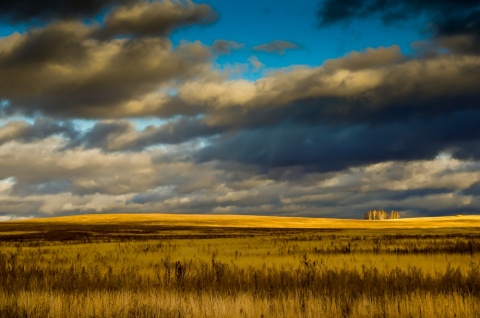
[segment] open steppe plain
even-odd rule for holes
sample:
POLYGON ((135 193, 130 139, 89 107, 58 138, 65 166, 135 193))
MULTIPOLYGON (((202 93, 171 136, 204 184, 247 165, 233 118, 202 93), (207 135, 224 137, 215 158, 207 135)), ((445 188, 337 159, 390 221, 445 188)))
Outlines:
POLYGON ((375 221, 351 219, 319 218, 293 217, 265 216, 237 215, 215 215, 207 214, 203 215, 195 214, 153 214, 96 214, 56 217, 47 218, 27 219, 19 221, 10 221, 9 224, 96 224, 137 224, 152 225, 175 226, 189 226, 200 227, 204 226, 219 227, 245 227, 268 228, 336 228, 340 229, 347 228, 430 228, 453 227, 480 227, 480 215, 470 215, 466 216, 462 215, 453 216, 409 218, 375 221))
POLYGON ((464 216, 417 218, 378 221, 255 216, 148 214, 110 214, 59 217, 0 222, 0 317, 480 317, 480 216, 464 216))

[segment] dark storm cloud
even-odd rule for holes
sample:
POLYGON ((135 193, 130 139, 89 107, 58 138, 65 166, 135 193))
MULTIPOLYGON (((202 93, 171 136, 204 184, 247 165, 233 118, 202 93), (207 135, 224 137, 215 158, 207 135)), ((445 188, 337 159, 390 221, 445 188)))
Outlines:
POLYGON ((201 162, 213 160, 230 161, 256 165, 268 170, 277 167, 299 166, 308 171, 338 171, 351 167, 367 165, 392 160, 403 161, 432 159, 442 151, 451 151, 454 156, 459 156, 480 159, 480 151, 471 145, 478 144, 480 140, 479 111, 472 111, 429 118, 420 118, 384 124, 336 126, 312 125, 280 125, 273 128, 246 130, 231 137, 222 137, 214 140, 211 145, 201 150, 195 157, 201 162))
MULTIPOLYGON (((480 37, 480 7, 479 9, 468 12, 463 16, 460 17, 456 16, 448 16, 440 23, 435 26, 435 32, 439 35, 451 36, 456 35, 462 35, 471 34, 480 37)), ((477 6, 480 6, 480 1, 477 1, 477 6)))
POLYGON ((78 133, 71 123, 64 123, 45 118, 38 118, 32 125, 24 122, 11 122, 1 127, 0 128, 0 145, 7 142, 11 141, 30 142, 46 138, 55 135, 62 135, 69 139, 75 139, 78 133))
MULTIPOLYGON (((390 190, 380 190, 373 192, 368 193, 356 192, 352 192, 348 198, 344 198, 343 202, 346 206, 351 205, 367 204, 373 201, 382 201, 398 202, 411 199, 409 200, 421 199, 428 196, 435 195, 450 194, 456 189, 442 188, 422 188, 420 189, 416 189, 398 190, 394 191, 390 190)), ((392 207, 385 207, 385 209, 396 209, 393 205, 392 207)))
POLYGON ((385 132, 379 134, 382 139, 373 141, 367 142, 378 136, 369 133, 368 129, 361 127, 356 128, 352 127, 334 131, 325 127, 312 127, 299 126, 295 127, 285 127, 248 131, 243 131, 231 138, 224 138, 217 140, 210 146, 200 151, 197 155, 197 159, 202 162, 212 160, 233 161, 260 166, 267 170, 277 167, 299 166, 307 169, 321 171, 337 171, 352 166, 360 165, 387 159, 396 155, 382 147, 389 143, 389 139, 385 132))
POLYGON ((126 121, 113 121, 111 122, 98 122, 88 131, 80 138, 76 140, 72 140, 69 147, 75 147, 81 145, 83 145, 88 148, 101 148, 107 150, 111 148, 110 141, 116 137, 120 136, 125 133, 132 129, 132 124, 126 121))
POLYGON ((186 79, 208 71, 211 55, 208 48, 198 43, 183 44, 174 50, 169 40, 162 38, 147 38, 128 40, 96 41, 88 37, 92 29, 73 22, 58 22, 43 29, 35 30, 23 35, 15 34, 0 40, 0 98, 8 100, 9 104, 1 110, 6 114, 19 113, 32 114, 41 113, 59 117, 107 117, 140 116, 153 113, 159 102, 148 95, 157 90, 170 81, 186 79))
POLYGON ((14 185, 12 189, 12 193, 19 196, 42 195, 54 194, 63 193, 67 192, 72 191, 72 183, 69 179, 59 180, 49 180, 44 182, 38 183, 25 183, 19 182, 14 185))
POLYGON ((218 19, 218 15, 209 5, 203 4, 196 4, 188 0, 180 2, 170 0, 166 0, 161 2, 142 2, 127 6, 120 7, 107 14, 104 20, 104 27, 97 32, 99 36, 108 38, 120 35, 128 35, 136 37, 153 36, 166 36, 175 28, 183 27, 195 24, 200 25, 207 25, 213 23, 218 19))
POLYGON ((127 201, 127 204, 146 204, 154 202, 160 202, 165 200, 171 197, 171 194, 167 194, 155 192, 146 192, 148 193, 143 193, 135 195, 135 196, 127 201))
POLYGON ((32 201, 16 200, 2 200, 2 204, 0 206, 0 215, 8 216, 12 216, 12 213, 16 217, 31 217, 39 212, 39 208, 43 205, 41 200, 32 201))
POLYGON ((125 121, 106 121, 96 123, 94 127, 86 133, 82 137, 72 141, 69 147, 73 147, 82 145, 88 148, 100 148, 107 151, 138 151, 150 146, 161 144, 178 144, 190 140, 194 138, 210 136, 218 133, 227 131, 228 127, 212 126, 205 125, 200 120, 183 118, 157 127, 151 125, 142 131, 137 131, 132 123, 125 121))
POLYGON ((273 53, 277 54, 282 55, 284 54, 286 50, 296 49, 300 49, 301 48, 297 45, 293 43, 281 40, 276 40, 269 43, 259 45, 252 48, 256 51, 261 51, 269 53, 273 53))
POLYGON ((461 192, 462 194, 467 195, 480 196, 480 181, 479 181, 477 182, 476 182, 466 189, 462 190, 461 192))
POLYGON ((320 7, 317 13, 320 26, 326 26, 340 22, 358 18, 362 19, 373 17, 379 17, 385 23, 408 20, 417 20, 421 17, 427 17, 423 29, 428 32, 442 45, 456 52, 476 54, 480 52, 479 42, 480 38, 480 0, 474 0, 439 0, 427 1, 405 0, 398 1, 394 0, 357 0, 341 1, 327 0, 320 3, 320 7))
POLYGON ((138 2, 137 0, 46 0, 42 1, 32 0, 23 0, 19 1, 13 0, 5 0, 0 2, 0 20, 5 20, 11 22, 29 22, 37 20, 43 20, 64 19, 75 18, 92 17, 107 8, 114 6, 138 2))
MULTIPOLYGON (((182 141, 198 136, 208 136, 207 132, 211 131, 215 133, 227 133, 231 136, 244 131, 256 130, 259 136, 264 132, 263 127, 267 133, 271 127, 278 127, 280 131, 294 126, 304 125, 306 130, 315 125, 327 128, 337 127, 338 131, 346 131, 351 126, 362 125, 373 127, 392 125, 402 127, 404 122, 406 127, 411 122, 421 121, 433 129, 421 132, 427 135, 437 135, 444 139, 454 139, 458 141, 477 140, 479 134, 472 134, 472 129, 476 126, 475 122, 480 114, 477 106, 480 101, 480 94, 457 94, 452 96, 418 100, 392 100, 381 106, 374 106, 370 104, 368 99, 330 98, 312 98, 295 100, 284 105, 271 105, 249 109, 240 108, 226 109, 220 109, 204 118, 201 123, 193 124, 194 120, 188 126, 182 123, 182 127, 175 127, 182 122, 172 122, 169 131, 181 131, 190 127, 189 134, 184 133, 180 134, 182 141), (443 127, 433 127, 438 119, 449 129, 442 131, 443 127), (462 122, 466 123, 458 126, 462 122)), ((302 130, 301 126, 295 131, 302 130)))
POLYGON ((55 23, 48 25, 42 29, 34 29, 22 36, 17 35, 12 37, 12 46, 0 52, 0 67, 4 69, 14 69, 21 71, 51 63, 60 64, 82 64, 89 55, 88 53, 89 46, 85 40, 90 31, 82 23, 55 23))
POLYGON ((419 217, 428 216, 435 216, 433 217, 442 216, 467 215, 478 215, 478 207, 474 206, 470 207, 458 206, 442 208, 441 207, 433 209, 427 207, 423 208, 410 208, 413 213, 412 217, 421 216, 419 217))
POLYGON ((367 18, 373 16, 378 16, 386 23, 413 18, 417 18, 420 14, 425 13, 433 15, 436 19, 446 17, 454 17, 458 15, 462 15, 467 11, 477 8, 480 4, 480 0, 436 0, 428 1, 406 0, 351 0, 338 2, 334 0, 325 0, 320 3, 320 7, 317 13, 321 25, 327 25, 355 18, 367 18))
POLYGON ((480 7, 478 10, 472 11, 462 16, 448 17, 434 25, 434 31, 437 38, 437 42, 446 47, 454 52, 467 53, 472 53, 476 54, 480 53, 480 7))

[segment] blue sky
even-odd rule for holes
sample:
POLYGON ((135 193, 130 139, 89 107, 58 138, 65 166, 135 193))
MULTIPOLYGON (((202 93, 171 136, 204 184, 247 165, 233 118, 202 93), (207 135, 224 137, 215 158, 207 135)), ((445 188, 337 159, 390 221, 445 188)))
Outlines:
MULTIPOLYGON (((213 44, 215 40, 221 39, 234 41, 245 44, 246 50, 240 50, 228 55, 221 56, 216 60, 220 67, 237 63, 248 63, 249 56, 256 55, 268 70, 297 65, 319 66, 327 59, 333 59, 353 51, 362 51, 369 47, 374 48, 381 46, 398 45, 405 54, 410 53, 412 42, 426 39, 420 28, 407 27, 407 23, 393 23, 386 26, 380 19, 356 20, 348 21, 332 26, 320 27, 315 13, 321 5, 318 0, 308 0, 295 3, 291 1, 249 1, 198 1, 211 5, 216 11, 221 13, 218 21, 212 25, 206 26, 196 26, 178 30, 172 34, 171 39, 176 45, 182 41, 201 41, 206 44, 213 44), (291 42, 299 46, 299 49, 289 50, 287 54, 280 55, 263 52, 253 52, 249 50, 258 45, 271 42, 277 40, 282 40, 291 42)), ((260 74, 243 74, 247 78, 258 79, 260 74)))
POLYGON ((283 215, 352 218, 360 217, 370 209, 397 209, 405 216, 476 214, 480 207, 480 81, 480 1, 356 1, 310 0, 306 1, 128 0, 75 1, 51 0, 47 7, 34 0, 0 2, 0 219, 92 213, 149 212, 283 215))

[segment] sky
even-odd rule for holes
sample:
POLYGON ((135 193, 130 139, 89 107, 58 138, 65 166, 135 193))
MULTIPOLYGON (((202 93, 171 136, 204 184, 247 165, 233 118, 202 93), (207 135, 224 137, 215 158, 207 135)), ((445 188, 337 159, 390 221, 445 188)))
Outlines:
POLYGON ((360 218, 370 209, 399 210, 403 217, 480 214, 480 0, 353 0, 345 1, 323 0, 292 1, 148 0, 8 0, 0 2, 0 219, 4 219, 97 213, 144 212, 267 215, 347 218, 360 218))

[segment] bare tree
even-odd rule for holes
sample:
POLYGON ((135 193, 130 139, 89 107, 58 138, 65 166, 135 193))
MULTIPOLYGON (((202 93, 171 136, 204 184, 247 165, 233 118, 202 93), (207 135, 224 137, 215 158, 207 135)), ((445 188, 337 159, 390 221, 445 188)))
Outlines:
POLYGON ((393 210, 392 210, 389 215, 389 219, 399 219, 400 217, 400 212, 393 210))
POLYGON ((379 220, 392 219, 396 219, 400 218, 400 213, 397 211, 392 210, 389 215, 385 210, 370 210, 364 214, 364 219, 371 220, 379 220))

